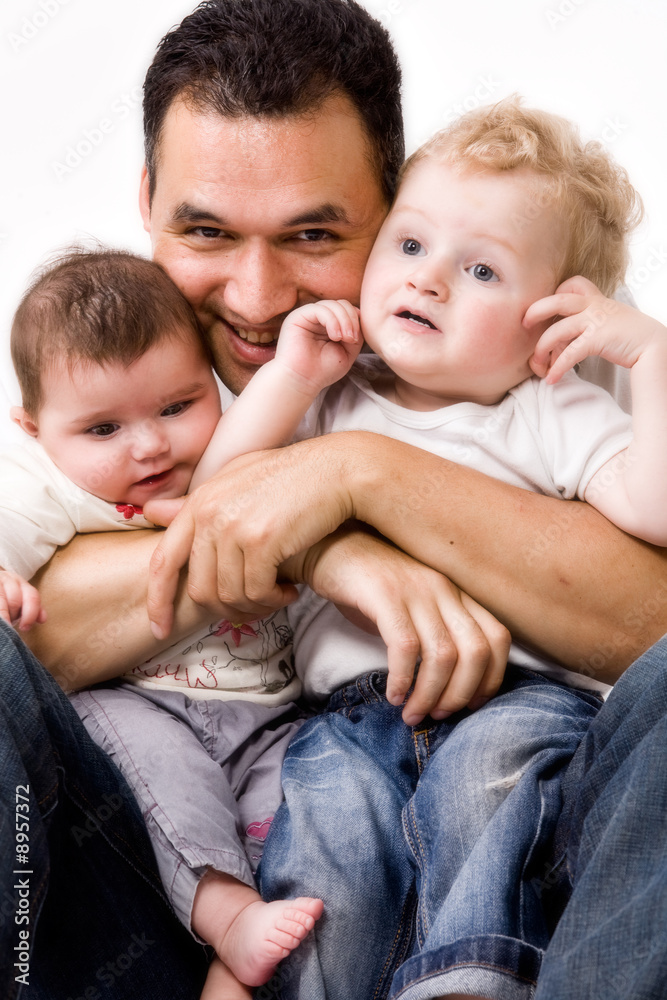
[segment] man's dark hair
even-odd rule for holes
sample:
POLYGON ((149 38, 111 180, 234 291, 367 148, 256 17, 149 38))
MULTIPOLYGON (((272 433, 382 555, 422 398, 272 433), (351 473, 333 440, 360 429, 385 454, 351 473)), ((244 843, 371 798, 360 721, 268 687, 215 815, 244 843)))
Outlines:
POLYGON ((118 363, 128 366, 165 338, 191 335, 200 340, 205 356, 210 356, 195 315, 188 302, 160 265, 125 251, 107 249, 91 250, 81 247, 73 247, 35 277, 17 309, 11 329, 11 353, 22 394, 23 407, 34 418, 43 404, 42 375, 52 365, 62 361, 71 369, 81 361, 102 365, 118 363))
POLYGON ((401 71, 387 30, 354 0, 206 0, 161 40, 144 82, 144 118, 145 152, 151 199, 154 192, 160 138, 166 115, 175 98, 181 97, 197 109, 211 109, 226 117, 256 116, 281 117, 309 112, 335 93, 345 93, 357 110, 369 141, 373 159, 388 203, 393 196, 397 174, 405 155, 400 94, 401 71))

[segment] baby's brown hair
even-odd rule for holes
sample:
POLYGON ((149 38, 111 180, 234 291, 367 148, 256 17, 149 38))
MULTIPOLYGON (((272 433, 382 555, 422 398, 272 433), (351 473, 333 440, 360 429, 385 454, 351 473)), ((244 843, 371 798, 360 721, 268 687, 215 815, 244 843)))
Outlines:
POLYGON ((21 390, 24 409, 34 418, 43 404, 42 377, 49 366, 64 360, 71 371, 77 362, 94 363, 103 366, 110 363, 129 365, 167 336, 177 336, 187 329, 201 342, 206 356, 211 357, 195 316, 188 302, 160 265, 129 252, 102 248, 91 250, 74 246, 38 274, 24 295, 14 317, 11 333, 11 354, 21 390))

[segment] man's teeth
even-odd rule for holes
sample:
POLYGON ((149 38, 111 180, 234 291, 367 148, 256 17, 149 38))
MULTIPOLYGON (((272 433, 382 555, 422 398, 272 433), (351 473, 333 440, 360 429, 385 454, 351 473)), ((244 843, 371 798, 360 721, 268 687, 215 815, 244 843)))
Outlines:
POLYGON ((240 338, 252 344, 262 344, 267 345, 275 342, 278 338, 277 334, 252 330, 236 329, 235 327, 236 332, 240 338))

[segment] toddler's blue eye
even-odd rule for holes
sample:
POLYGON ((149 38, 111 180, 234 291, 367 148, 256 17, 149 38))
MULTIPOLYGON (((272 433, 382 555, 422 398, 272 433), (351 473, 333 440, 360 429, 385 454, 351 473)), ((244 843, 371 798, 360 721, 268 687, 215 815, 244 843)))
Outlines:
POLYGON ((478 280, 484 282, 489 282, 498 281, 499 279, 493 270, 487 265, 481 264, 477 264, 467 270, 478 280))
POLYGON ((404 254, 411 256, 418 256, 423 250, 422 244, 413 239, 406 239, 401 244, 401 249, 404 254))

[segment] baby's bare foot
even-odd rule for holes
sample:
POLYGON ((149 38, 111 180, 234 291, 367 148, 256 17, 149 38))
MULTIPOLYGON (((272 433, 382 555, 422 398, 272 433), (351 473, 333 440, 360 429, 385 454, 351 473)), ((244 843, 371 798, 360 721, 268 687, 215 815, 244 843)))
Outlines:
POLYGON ((240 981, 251 986, 259 986, 269 979, 277 963, 283 959, 300 944, 322 913, 324 903, 318 899, 303 897, 293 900, 266 902, 259 900, 251 902, 238 913, 229 927, 216 950, 224 962, 240 981))

